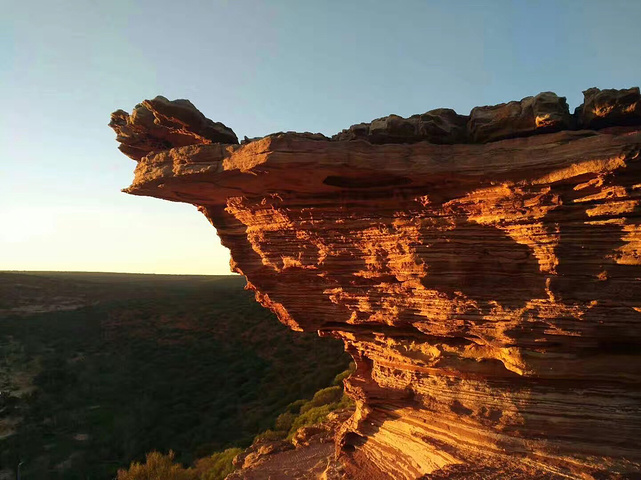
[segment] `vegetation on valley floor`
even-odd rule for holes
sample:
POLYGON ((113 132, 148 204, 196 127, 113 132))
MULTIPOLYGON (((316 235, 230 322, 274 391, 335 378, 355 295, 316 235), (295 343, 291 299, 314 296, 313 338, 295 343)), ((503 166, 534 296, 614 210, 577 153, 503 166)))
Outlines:
MULTIPOLYGON (((133 462, 128 470, 120 469, 116 480, 150 480, 154 479, 175 480, 222 480, 234 470, 233 459, 244 450, 238 448, 230 448, 197 460, 192 467, 185 467, 175 461, 175 455, 173 451, 163 454, 157 451, 148 452, 145 463, 133 462)), ((301 428, 315 425, 324 421, 331 412, 351 407, 353 403, 349 397, 343 392, 343 380, 349 376, 355 369, 355 365, 351 363, 349 368, 336 376, 332 386, 319 390, 310 400, 298 400, 289 404, 284 412, 278 416, 272 429, 267 430, 255 437, 253 443, 283 440, 291 441, 297 431, 301 428)))
POLYGON ((309 398, 350 363, 339 342, 319 338, 313 333, 297 334, 279 323, 273 314, 256 304, 251 293, 243 290, 244 280, 238 277, 189 277, 87 274, 30 274, 0 273, 0 462, 0 474, 12 475, 21 461, 22 479, 113 479, 117 470, 135 461, 144 461, 147 451, 175 452, 172 462, 188 465, 200 458, 211 458, 212 453, 249 445, 257 433, 265 431, 290 404, 301 397, 309 398), (60 309, 35 313, 28 308, 34 305, 55 306, 57 301, 60 309))

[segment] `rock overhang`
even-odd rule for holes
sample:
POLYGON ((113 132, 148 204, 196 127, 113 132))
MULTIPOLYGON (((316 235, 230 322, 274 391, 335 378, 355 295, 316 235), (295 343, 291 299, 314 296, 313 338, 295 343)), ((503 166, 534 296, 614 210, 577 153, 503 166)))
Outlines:
MULTIPOLYGON (((275 311, 282 322, 295 329, 314 330, 343 339, 358 368, 345 387, 357 401, 357 411, 338 441, 338 450, 353 477, 408 478, 451 471, 459 479, 482 468, 490 478, 512 475, 516 478, 586 478, 640 472, 641 428, 641 214, 641 120, 638 88, 624 91, 589 89, 582 109, 570 116, 564 99, 548 92, 516 102, 478 109, 466 118, 446 109, 405 119, 393 116, 352 127, 331 139, 315 134, 276 134, 239 145, 198 141, 184 146, 190 123, 159 115, 161 124, 181 125, 180 142, 140 157, 129 193, 195 204, 207 216, 232 254, 232 269, 245 275, 259 302, 275 311)), ((146 147, 154 132, 137 131, 146 147)))

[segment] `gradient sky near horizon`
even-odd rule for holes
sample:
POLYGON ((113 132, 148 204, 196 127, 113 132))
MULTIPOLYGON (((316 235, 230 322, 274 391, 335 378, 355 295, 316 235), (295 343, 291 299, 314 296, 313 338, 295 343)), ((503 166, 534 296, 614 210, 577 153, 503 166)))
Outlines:
POLYGON ((330 135, 350 125, 393 113, 405 116, 445 106, 466 114, 473 106, 495 104, 550 90, 567 97, 571 110, 582 102, 582 90, 590 87, 627 88, 641 84, 641 0, 508 1, 352 0, 250 0, 172 1, 0 0, 0 162, 0 270, 42 270, 229 274, 229 255, 205 218, 192 206, 120 193, 131 181, 134 162, 118 152, 114 133, 107 126, 110 112, 120 108, 130 111, 137 102, 158 95, 189 99, 207 116, 232 128, 240 138, 290 130, 320 132, 330 135))

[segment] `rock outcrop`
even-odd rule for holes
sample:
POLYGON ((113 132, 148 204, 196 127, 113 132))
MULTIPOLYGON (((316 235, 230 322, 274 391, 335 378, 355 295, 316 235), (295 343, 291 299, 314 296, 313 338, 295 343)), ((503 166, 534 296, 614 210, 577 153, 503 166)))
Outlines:
POLYGON ((604 90, 593 88, 584 91, 584 103, 577 109, 576 113, 580 126, 586 128, 604 128, 610 126, 633 125, 637 125, 641 124, 641 97, 639 87, 623 90, 608 89, 604 90))
POLYGON ((532 97, 527 97, 521 100, 493 106, 476 107, 471 111, 468 126, 469 139, 476 143, 482 143, 504 139, 558 131, 570 129, 571 123, 571 118, 565 97, 559 97, 551 92, 544 92, 532 97))
MULTIPOLYGON (((337 441, 337 454, 350 479, 477 478, 638 478, 641 473, 641 122, 638 113, 638 91, 600 93, 591 88, 577 118, 570 118, 565 101, 550 92, 500 106, 474 109, 464 125, 456 114, 444 110, 432 124, 442 125, 443 142, 427 136, 417 140, 420 122, 405 124, 396 117, 344 131, 332 140, 293 134, 274 135, 242 145, 202 142, 200 133, 181 130, 197 140, 188 145, 154 149, 139 160, 128 193, 192 203, 211 221, 232 257, 232 270, 245 275, 259 302, 276 312, 280 320, 295 330, 311 330, 342 339, 358 368, 346 382, 346 390, 356 401, 356 413, 343 426, 337 441), (606 130, 567 130, 587 126, 606 130), (606 114, 603 105, 614 105, 606 114)), ((138 138, 155 136, 139 123, 138 138)), ((121 138, 121 122, 115 128, 121 138)))
POLYGON ((336 141, 365 140, 373 144, 398 143, 414 143, 424 141, 439 144, 449 144, 462 143, 466 141, 466 127, 469 117, 457 114, 453 109, 441 108, 418 115, 414 115, 406 119, 397 115, 392 115, 374 120, 369 123, 363 123, 355 125, 333 136, 332 139, 336 141))
POLYGON ((140 104, 136 105, 131 115, 121 109, 112 113, 109 125, 117 134, 117 139, 120 144, 119 148, 124 154, 137 161, 152 152, 188 145, 220 143, 237 144, 238 140, 233 131, 221 123, 212 121, 207 118, 188 100, 180 100, 170 101, 160 95, 151 100, 145 100, 140 104))
POLYGON ((234 458, 233 463, 236 469, 233 473, 227 476, 225 480, 291 480, 302 479, 341 480, 344 476, 344 468, 336 458, 334 444, 336 435, 340 427, 351 414, 351 408, 330 413, 325 420, 318 424, 298 429, 291 442, 283 440, 277 441, 258 440, 246 450, 234 458))

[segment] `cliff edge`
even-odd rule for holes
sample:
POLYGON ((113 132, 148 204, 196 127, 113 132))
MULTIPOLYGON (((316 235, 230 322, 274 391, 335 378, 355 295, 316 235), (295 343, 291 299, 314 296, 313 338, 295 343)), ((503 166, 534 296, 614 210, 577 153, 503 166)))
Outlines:
POLYGON ((136 106, 132 114, 120 110, 111 115, 121 150, 137 162, 133 184, 125 192, 194 204, 211 221, 232 257, 232 270, 245 276, 258 301, 275 312, 281 321, 295 330, 311 330, 342 339, 358 368, 346 382, 346 390, 356 402, 356 413, 340 428, 335 451, 350 479, 403 479, 638 478, 641 474, 641 100, 638 88, 626 90, 586 89, 584 104, 571 114, 564 98, 549 92, 501 105, 475 108, 466 116, 445 108, 406 118, 393 115, 353 126, 330 138, 317 134, 280 133, 239 143, 232 129, 208 119, 189 102, 158 97, 136 106))

